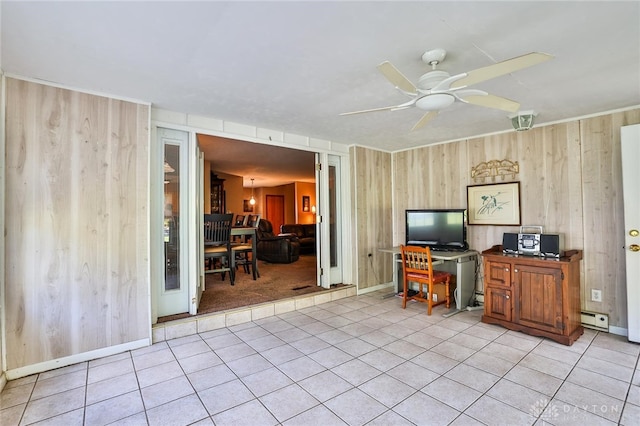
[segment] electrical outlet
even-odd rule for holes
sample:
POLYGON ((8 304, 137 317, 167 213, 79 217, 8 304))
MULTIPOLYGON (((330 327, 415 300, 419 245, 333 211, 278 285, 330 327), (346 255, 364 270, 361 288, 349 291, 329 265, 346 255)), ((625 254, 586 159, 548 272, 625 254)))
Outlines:
POLYGON ((602 294, 601 290, 592 289, 591 292, 591 301, 596 302, 602 302, 602 294))

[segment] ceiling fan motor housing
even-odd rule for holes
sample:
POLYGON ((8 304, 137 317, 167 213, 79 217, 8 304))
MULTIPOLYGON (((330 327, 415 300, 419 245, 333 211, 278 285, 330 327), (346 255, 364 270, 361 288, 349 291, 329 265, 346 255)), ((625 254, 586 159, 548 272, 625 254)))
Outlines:
POLYGON ((418 88, 423 91, 428 91, 444 80, 450 77, 450 75, 448 72, 440 70, 433 70, 422 75, 419 79, 417 85, 418 88))

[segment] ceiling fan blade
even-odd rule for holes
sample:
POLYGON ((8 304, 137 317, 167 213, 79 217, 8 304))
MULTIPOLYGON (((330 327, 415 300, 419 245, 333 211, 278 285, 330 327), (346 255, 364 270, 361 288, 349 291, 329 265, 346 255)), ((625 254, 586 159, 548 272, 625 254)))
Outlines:
POLYGON ((414 98, 414 99, 398 105, 370 109, 350 112, 342 113, 338 115, 349 115, 372 112, 388 110, 393 111, 405 109, 414 106, 417 99, 418 98, 414 98))
POLYGON ((371 112, 389 110, 399 109, 397 108, 403 109, 403 107, 397 106, 389 106, 387 107, 383 107, 364 110, 349 112, 341 113, 338 115, 342 116, 358 114, 371 112))
POLYGON ((385 61, 377 67, 388 80, 397 88, 403 91, 408 93, 415 94, 417 90, 414 84, 408 79, 388 61, 385 61))
POLYGON ((414 131, 422 127, 428 122, 436 116, 438 115, 438 111, 431 111, 429 112, 428 112, 415 124, 411 130, 412 131, 414 131))
POLYGON ((520 103, 505 98, 493 95, 487 94, 485 95, 473 95, 467 96, 463 98, 459 98, 461 101, 472 104, 491 108, 498 109, 509 112, 517 112, 520 107, 520 103))
POLYGON ((452 83, 451 89, 455 89, 471 85, 497 77, 511 73, 549 60, 554 57, 547 54, 537 52, 533 52, 528 54, 521 56, 471 71, 467 72, 467 76, 452 83))

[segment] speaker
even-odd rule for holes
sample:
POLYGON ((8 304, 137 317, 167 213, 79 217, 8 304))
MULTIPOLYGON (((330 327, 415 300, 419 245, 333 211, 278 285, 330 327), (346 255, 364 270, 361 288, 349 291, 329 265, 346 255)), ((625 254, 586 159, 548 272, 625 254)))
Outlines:
POLYGON ((503 247, 503 253, 508 254, 518 254, 518 235, 520 234, 514 233, 503 233, 503 241, 502 245, 503 247))
POLYGON ((558 258, 564 255, 564 239, 562 234, 541 234, 540 239, 540 256, 547 257, 551 257, 558 258))

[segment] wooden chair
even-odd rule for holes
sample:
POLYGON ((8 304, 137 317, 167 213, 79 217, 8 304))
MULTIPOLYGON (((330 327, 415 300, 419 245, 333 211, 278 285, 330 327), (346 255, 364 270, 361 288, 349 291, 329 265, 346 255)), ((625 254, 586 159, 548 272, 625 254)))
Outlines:
POLYGON ((231 285, 235 284, 235 274, 233 258, 233 254, 231 246, 231 233, 233 214, 204 214, 204 258, 210 262, 210 268, 205 271, 205 273, 220 273, 224 281, 226 272, 229 272, 231 285), (219 267, 215 264, 219 260, 219 267))
MULTIPOLYGON (((257 260, 253 255, 253 243, 252 238, 255 238, 255 234, 253 237, 245 237, 240 241, 234 241, 232 244, 232 249, 235 257, 236 267, 242 266, 246 274, 250 273, 250 268, 255 281, 260 275, 257 265, 257 260)), ((249 214, 246 219, 246 227, 257 228, 260 218, 260 214, 249 214)))
POLYGON ((240 242, 236 242, 232 244, 232 250, 235 260, 236 268, 241 266, 248 275, 250 267, 252 272, 253 280, 256 280, 260 275, 257 266, 257 259, 253 255, 253 242, 249 240, 249 241, 240 242))
POLYGON ((260 220, 260 214, 250 214, 247 219, 246 226, 250 227, 257 228, 260 220))
POLYGON ((450 306, 450 283, 452 275, 448 272, 433 270, 430 247, 408 246, 401 245, 401 250, 403 273, 403 300, 402 307, 406 309, 406 304, 408 300, 415 300, 421 302, 427 303, 427 314, 431 316, 432 307, 445 303, 448 309, 450 306), (446 296, 444 300, 433 302, 434 286, 436 284, 445 286, 445 292, 446 296), (408 282, 414 282, 418 284, 418 293, 412 296, 408 296, 409 288, 408 282), (422 288, 426 285, 426 289, 422 288))
POLYGON ((235 216, 235 218, 233 226, 236 227, 244 227, 247 219, 247 216, 238 214, 238 215, 235 216))

